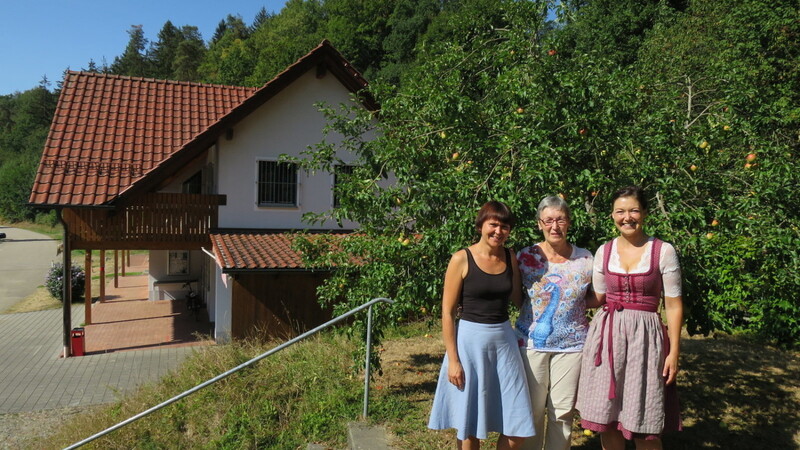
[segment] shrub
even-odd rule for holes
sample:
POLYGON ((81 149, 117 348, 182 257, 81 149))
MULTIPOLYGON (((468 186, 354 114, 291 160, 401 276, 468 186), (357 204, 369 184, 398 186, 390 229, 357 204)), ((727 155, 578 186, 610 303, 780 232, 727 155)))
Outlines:
POLYGON ((50 211, 46 213, 37 213, 33 223, 40 225, 44 225, 50 227, 56 227, 59 223, 58 219, 56 216, 55 211, 50 211))
MULTIPOLYGON (((48 273, 45 282, 46 287, 51 294, 63 302, 63 282, 64 272, 62 263, 54 263, 48 273)), ((85 283, 85 273, 80 267, 72 266, 71 273, 72 298, 74 301, 83 297, 85 283)))

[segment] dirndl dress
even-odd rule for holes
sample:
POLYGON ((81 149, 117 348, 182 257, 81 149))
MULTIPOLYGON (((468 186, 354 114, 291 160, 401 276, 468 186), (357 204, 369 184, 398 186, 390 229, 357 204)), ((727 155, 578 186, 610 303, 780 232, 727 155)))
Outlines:
POLYGON ((655 238, 653 245, 649 271, 642 274, 615 274, 607 268, 612 245, 606 243, 603 265, 606 281, 608 285, 607 304, 597 312, 591 323, 583 353, 576 409, 581 413, 581 427, 598 432, 619 430, 626 439, 657 439, 664 431, 673 431, 682 429, 676 384, 666 385, 662 374, 666 356, 669 352, 669 341, 667 331, 657 311, 662 288, 661 275, 658 270, 660 248, 663 242, 655 238))
POLYGON ((514 437, 529 437, 535 435, 527 382, 517 340, 509 322, 490 324, 471 322, 463 319, 458 322, 456 339, 459 358, 465 374, 465 385, 462 391, 448 381, 448 359, 446 354, 439 376, 428 427, 432 429, 443 429, 456 428, 459 441, 474 437, 485 440, 491 431, 514 437))

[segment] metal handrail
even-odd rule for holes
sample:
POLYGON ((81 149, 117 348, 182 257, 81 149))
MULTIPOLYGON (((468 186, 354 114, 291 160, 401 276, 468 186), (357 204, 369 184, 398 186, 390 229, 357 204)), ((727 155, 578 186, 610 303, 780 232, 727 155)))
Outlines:
POLYGON ((127 425, 210 385, 281 350, 349 317, 362 310, 368 308, 367 341, 365 372, 365 389, 363 411, 363 415, 366 419, 368 404, 368 398, 369 380, 372 314, 372 305, 381 302, 393 304, 393 300, 382 297, 378 297, 349 311, 266 352, 246 362, 188 390, 119 423, 70 446, 65 448, 65 450, 75 449, 127 425))

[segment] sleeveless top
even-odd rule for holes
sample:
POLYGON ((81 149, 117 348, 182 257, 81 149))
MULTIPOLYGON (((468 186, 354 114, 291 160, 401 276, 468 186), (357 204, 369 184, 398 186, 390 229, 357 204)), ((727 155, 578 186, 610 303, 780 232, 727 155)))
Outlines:
POLYGON ((513 277, 509 250, 505 248, 506 270, 499 274, 489 274, 480 269, 476 263, 469 249, 465 249, 468 261, 468 271, 466 276, 463 280, 460 302, 463 308, 461 318, 467 321, 488 324, 502 323, 509 320, 508 307, 512 290, 513 277))

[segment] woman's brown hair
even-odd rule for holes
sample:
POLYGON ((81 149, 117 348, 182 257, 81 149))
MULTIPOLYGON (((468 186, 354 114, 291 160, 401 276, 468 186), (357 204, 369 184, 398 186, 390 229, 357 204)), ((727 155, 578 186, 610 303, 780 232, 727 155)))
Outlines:
POLYGON ((490 219, 494 219, 513 228, 515 224, 515 218, 509 207, 503 203, 498 201, 489 201, 484 204, 478 212, 475 222, 476 231, 480 232, 484 222, 490 219))

